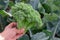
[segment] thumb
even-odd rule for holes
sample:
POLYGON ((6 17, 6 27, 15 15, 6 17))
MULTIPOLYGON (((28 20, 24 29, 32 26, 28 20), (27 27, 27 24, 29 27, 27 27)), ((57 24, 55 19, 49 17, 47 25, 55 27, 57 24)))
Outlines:
POLYGON ((18 25, 14 22, 11 23, 7 26, 5 27, 8 28, 16 27, 18 25))

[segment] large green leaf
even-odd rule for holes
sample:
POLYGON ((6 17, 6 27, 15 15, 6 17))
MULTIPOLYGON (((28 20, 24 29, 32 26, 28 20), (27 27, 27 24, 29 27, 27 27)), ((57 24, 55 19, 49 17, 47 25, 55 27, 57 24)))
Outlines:
POLYGON ((8 24, 7 20, 9 17, 8 13, 7 15, 3 10, 0 10, 0 32, 2 32, 7 24, 8 24))
POLYGON ((43 32, 39 33, 38 33, 32 36, 31 40, 48 40, 49 38, 49 36, 45 36, 47 35, 43 32))
POLYGON ((38 11, 41 13, 45 13, 45 10, 41 3, 39 3, 38 6, 38 11))
POLYGON ((1 33, 4 29, 7 23, 5 19, 3 18, 1 14, 0 15, 0 31, 1 33))
POLYGON ((0 10, 0 15, 2 15, 2 17, 7 17, 9 15, 7 14, 2 10, 0 10))
POLYGON ((0 9, 4 9, 5 10, 7 8, 9 1, 10 0, 0 0, 0 9))
POLYGON ((18 39, 19 40, 29 40, 29 36, 26 34, 25 35, 18 39))

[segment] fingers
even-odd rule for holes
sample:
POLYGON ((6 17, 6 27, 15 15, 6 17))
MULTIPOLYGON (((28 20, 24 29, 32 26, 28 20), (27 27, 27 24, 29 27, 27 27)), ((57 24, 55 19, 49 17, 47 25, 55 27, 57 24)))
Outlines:
POLYGON ((5 27, 8 28, 16 27, 18 25, 14 22, 11 23, 7 26, 5 27))
POLYGON ((18 35, 20 34, 16 35, 15 39, 17 39, 23 36, 25 34, 22 34, 18 35))
POLYGON ((11 39, 9 40, 14 40, 18 39, 18 38, 23 36, 24 34, 25 29, 24 31, 24 29, 18 30, 15 28, 13 28, 13 31, 16 31, 16 35, 11 39))
POLYGON ((18 34, 13 38, 16 39, 17 39, 23 36, 24 34, 23 32, 22 34, 18 34))
POLYGON ((24 35, 24 33, 25 29, 22 29, 16 33, 19 33, 16 35, 16 39, 17 39, 22 36, 24 35))
POLYGON ((17 39, 22 36, 24 35, 24 31, 26 30, 22 29, 21 30, 17 30, 17 33, 15 37, 13 38, 17 39))
POLYGON ((24 28, 20 30, 17 30, 17 33, 20 34, 24 33, 25 29, 24 28))

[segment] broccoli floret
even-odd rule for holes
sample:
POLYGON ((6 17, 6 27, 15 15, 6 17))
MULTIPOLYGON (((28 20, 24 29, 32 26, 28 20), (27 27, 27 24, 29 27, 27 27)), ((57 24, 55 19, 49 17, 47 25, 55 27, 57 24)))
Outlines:
POLYGON ((27 30, 31 28, 32 27, 34 27, 41 28, 43 24, 41 19, 40 16, 39 12, 38 12, 32 8, 32 6, 30 4, 22 3, 23 2, 15 4, 15 6, 12 6, 11 11, 13 16, 16 20, 18 24, 17 25, 18 29, 25 28, 27 30))
POLYGON ((45 13, 44 16, 45 19, 50 22, 57 21, 59 18, 57 14, 54 13, 50 14, 52 13, 49 14, 45 13))

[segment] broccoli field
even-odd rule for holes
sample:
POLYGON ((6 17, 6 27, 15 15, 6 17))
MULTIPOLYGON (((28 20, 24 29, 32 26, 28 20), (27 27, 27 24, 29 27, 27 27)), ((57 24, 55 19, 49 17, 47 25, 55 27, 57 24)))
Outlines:
POLYGON ((21 37, 18 39, 16 40, 60 40, 60 0, 0 0, 0 32, 2 32, 5 28, 6 26, 12 22, 16 22, 17 24, 17 29, 21 29, 24 28, 25 30, 24 34, 25 33, 22 37, 21 37))

